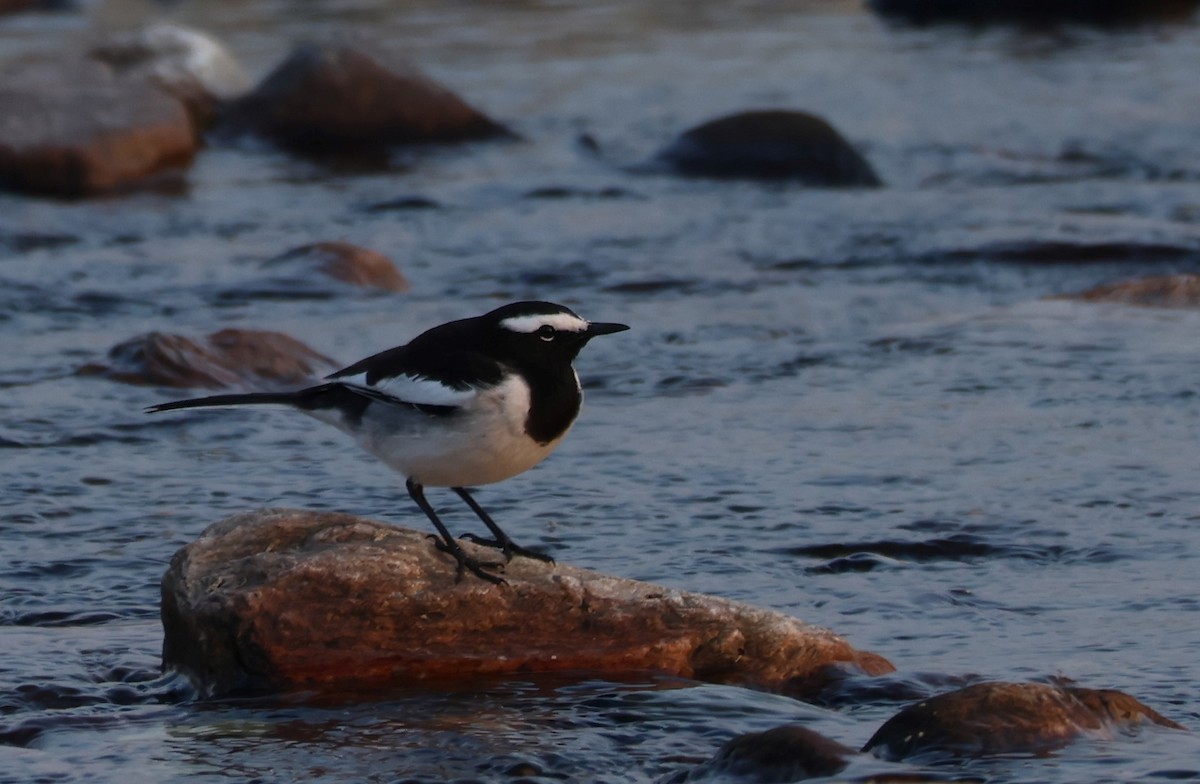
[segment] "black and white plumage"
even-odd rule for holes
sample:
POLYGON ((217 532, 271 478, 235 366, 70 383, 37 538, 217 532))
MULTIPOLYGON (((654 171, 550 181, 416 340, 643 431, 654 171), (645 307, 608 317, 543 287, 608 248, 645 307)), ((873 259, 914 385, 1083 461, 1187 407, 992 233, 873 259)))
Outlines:
POLYGON ((500 566, 470 558, 449 533, 424 496, 424 486, 451 487, 489 528, 495 539, 471 539, 500 549, 508 560, 517 555, 552 561, 548 556, 517 546, 476 502, 466 487, 502 481, 528 470, 548 456, 565 437, 579 413, 583 393, 572 362, 590 338, 629 329, 624 324, 588 322, 564 306, 545 302, 516 302, 477 317, 446 323, 428 330, 405 345, 380 352, 328 376, 322 384, 296 391, 215 395, 160 404, 146 410, 156 412, 201 407, 270 404, 287 405, 351 434, 360 446, 406 477, 408 492, 440 533, 439 548, 455 557, 459 565, 486 580, 502 584, 502 579, 484 569, 500 566))

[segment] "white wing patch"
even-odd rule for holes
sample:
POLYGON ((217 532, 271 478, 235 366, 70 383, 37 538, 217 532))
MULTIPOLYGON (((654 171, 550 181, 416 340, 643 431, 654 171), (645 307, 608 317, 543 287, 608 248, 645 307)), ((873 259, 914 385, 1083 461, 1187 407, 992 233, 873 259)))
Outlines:
POLYGON ((402 403, 421 405, 458 407, 464 405, 477 395, 477 389, 456 389, 428 377, 409 375, 403 375, 382 379, 374 384, 367 384, 365 372, 336 380, 350 387, 355 387, 393 398, 402 403))
POLYGON ((560 331, 571 332, 582 332, 587 330, 590 323, 579 317, 569 313, 555 313, 524 316, 516 316, 504 319, 498 324, 503 328, 513 332, 532 334, 543 326, 548 325, 560 331))

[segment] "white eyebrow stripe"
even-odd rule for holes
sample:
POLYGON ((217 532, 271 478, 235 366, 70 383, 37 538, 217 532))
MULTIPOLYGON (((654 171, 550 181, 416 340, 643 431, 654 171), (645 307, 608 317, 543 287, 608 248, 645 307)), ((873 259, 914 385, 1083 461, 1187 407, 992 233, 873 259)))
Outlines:
POLYGON ((477 393, 476 389, 456 389, 431 378, 411 375, 401 375, 382 379, 374 384, 367 384, 365 372, 353 376, 337 379, 348 386, 381 393, 404 403, 422 405, 459 407, 471 400, 477 393))
POLYGON ((575 332, 582 332, 587 330, 590 323, 583 319, 568 313, 556 313, 525 316, 516 316, 504 319, 500 323, 501 327, 513 332, 532 334, 543 326, 548 325, 560 331, 575 332))

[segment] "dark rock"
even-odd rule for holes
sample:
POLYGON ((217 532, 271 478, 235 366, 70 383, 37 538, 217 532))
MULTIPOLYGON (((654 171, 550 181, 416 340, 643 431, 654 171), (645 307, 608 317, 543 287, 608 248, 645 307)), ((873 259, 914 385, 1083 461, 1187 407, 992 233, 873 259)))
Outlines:
POLYGON ((663 784, 681 784, 712 779, 723 781, 735 778, 741 781, 768 784, 800 781, 805 779, 835 775, 847 766, 856 751, 800 725, 785 725, 762 732, 749 733, 734 738, 725 744, 712 759, 686 772, 671 777, 663 784))
POLYGON ((108 364, 89 364, 78 370, 81 375, 99 375, 124 383, 187 388, 271 388, 304 384, 339 367, 336 363, 293 338, 282 333, 250 330, 227 329, 212 334, 199 341, 181 336, 154 332, 136 337, 116 346, 108 352, 108 364))
POLYGON ((365 45, 325 45, 311 43, 299 45, 253 92, 231 105, 226 127, 229 132, 252 132, 299 151, 325 155, 368 147, 385 147, 402 144, 461 141, 511 135, 504 127, 487 117, 408 62, 382 51, 367 51, 365 45))
POLYGON ((738 113, 707 122, 685 132, 655 156, 648 168, 666 168, 679 174, 706 177, 793 180, 816 186, 878 186, 882 183, 865 159, 826 121, 813 115, 795 111, 771 110, 738 113))
POLYGON ((918 25, 949 22, 975 24, 998 23, 1014 23, 1038 25, 1072 22, 1105 26, 1158 22, 1185 22, 1191 19, 1200 3, 1196 0, 870 0, 871 7, 880 14, 896 20, 918 25))
POLYGON ((267 268, 296 268, 300 272, 314 272, 356 286, 376 288, 394 292, 409 291, 410 284, 390 259, 379 252, 344 242, 336 241, 318 243, 297 247, 266 262, 267 268))
POLYGON ((198 145, 189 117, 181 103, 143 80, 117 79, 101 64, 81 62, 6 70, 0 81, 0 186, 24 192, 70 197, 88 195, 134 185, 153 174, 189 163, 198 145))
POLYGON ((107 64, 123 76, 148 79, 181 101, 188 109, 198 128, 206 127, 213 121, 220 105, 248 91, 252 84, 239 62, 216 40, 196 30, 169 24, 155 24, 136 30, 116 34, 92 49, 89 56, 107 64))
POLYGON ((1200 275, 1179 274, 1148 277, 1101 285, 1075 294, 1062 295, 1054 299, 1068 299, 1086 302, 1112 302, 1149 307, 1172 308, 1200 308, 1200 275))
POLYGON ((0 14, 12 13, 23 11, 38 10, 36 11, 58 10, 62 8, 64 4, 61 0, 0 0, 0 14))
POLYGON ((903 759, 919 753, 939 752, 955 756, 979 756, 1014 753, 1040 753, 1065 746, 1083 733, 1101 734, 1147 722, 1175 729, 1185 729, 1128 695, 1114 690, 1098 690, 1046 684, 993 682, 972 685, 927 699, 905 708, 886 722, 862 749, 888 759, 903 759))
MULTIPOLYGON (((164 665, 189 673, 205 693, 216 694, 239 688, 370 688, 414 683, 458 685, 467 677, 519 673, 656 671, 710 681, 744 683, 769 688, 833 661, 852 662, 866 671, 881 673, 894 669, 882 656, 857 651, 836 634, 773 611, 722 599, 609 576, 569 566, 518 558, 506 565, 507 586, 458 578, 454 560, 437 549, 427 532, 403 529, 348 515, 287 510, 266 510, 232 517, 209 527, 197 540, 176 553, 163 579, 164 665)), ((473 556, 494 557, 495 552, 464 541, 461 545, 473 556)))

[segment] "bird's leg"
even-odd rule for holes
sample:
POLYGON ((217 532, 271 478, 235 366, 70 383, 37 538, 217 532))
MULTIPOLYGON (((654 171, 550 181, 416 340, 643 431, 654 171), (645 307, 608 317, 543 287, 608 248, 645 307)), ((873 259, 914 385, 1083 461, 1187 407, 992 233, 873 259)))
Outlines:
POLYGON ((469 570, 478 577, 494 584, 506 584, 505 580, 484 570, 485 567, 502 568, 503 564, 492 562, 482 562, 468 556, 442 523, 425 497, 422 484, 408 478, 406 485, 409 494, 433 524, 441 536, 441 540, 436 542, 437 549, 452 555, 458 563, 458 579, 461 579, 464 568, 469 570))
POLYGON ((511 560, 513 556, 517 555, 553 564, 555 559, 546 554, 519 546, 500 528, 488 514, 475 500, 464 487, 452 487, 451 489, 458 494, 494 535, 495 539, 484 539, 471 534, 464 535, 469 541, 501 550, 505 556, 506 560, 511 560))

